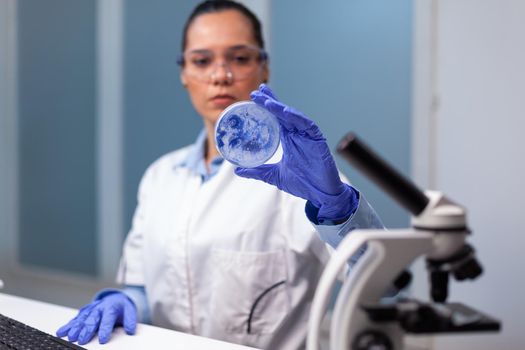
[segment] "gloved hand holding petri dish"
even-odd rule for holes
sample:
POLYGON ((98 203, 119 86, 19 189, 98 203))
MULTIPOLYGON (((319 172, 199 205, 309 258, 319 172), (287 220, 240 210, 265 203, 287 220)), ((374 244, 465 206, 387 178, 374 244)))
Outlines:
POLYGON ((220 154, 228 161, 238 166, 245 168, 251 168, 256 167, 265 163, 272 157, 278 148, 280 141, 280 126, 276 117, 269 111, 251 101, 241 101, 228 106, 221 114, 216 125, 215 134, 217 148, 220 154))

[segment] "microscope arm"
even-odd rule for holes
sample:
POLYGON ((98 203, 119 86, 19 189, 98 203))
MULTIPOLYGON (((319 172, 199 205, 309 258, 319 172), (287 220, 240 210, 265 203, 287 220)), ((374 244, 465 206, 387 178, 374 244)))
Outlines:
MULTIPOLYGON (((330 349, 339 350, 348 349, 348 345, 361 333, 370 330, 371 322, 362 305, 377 303, 382 298, 394 279, 408 266, 421 255, 425 255, 433 249, 434 241, 434 235, 427 232, 416 232, 412 230, 393 230, 386 232, 363 233, 367 238, 368 245, 367 252, 361 261, 358 261, 348 279, 344 282, 337 299, 331 323, 330 349)), ((403 332, 397 323, 374 324, 372 328, 381 329, 382 333, 389 334, 393 345, 392 349, 402 349, 403 332), (391 328, 383 330, 381 328, 391 328)))
MULTIPOLYGON (((338 277, 352 255, 364 244, 368 244, 367 251, 354 266, 344 282, 335 306, 330 335, 331 349, 337 350, 348 349, 348 345, 351 339, 365 329, 370 329, 370 322, 364 310, 359 306, 368 303, 377 303, 399 273, 417 257, 432 250, 433 244, 433 235, 425 232, 416 232, 410 229, 389 231, 379 230, 358 230, 351 233, 343 240, 327 265, 319 283, 313 302, 310 317, 307 345, 307 350, 317 350, 319 346, 319 340, 320 326, 330 299, 332 289, 338 277)), ((401 349, 401 337, 403 333, 399 329, 399 336, 391 338, 397 344, 393 349, 401 349)), ((389 326, 373 325, 377 327, 397 327, 397 325, 389 326)), ((391 329, 388 334, 393 334, 391 329)))

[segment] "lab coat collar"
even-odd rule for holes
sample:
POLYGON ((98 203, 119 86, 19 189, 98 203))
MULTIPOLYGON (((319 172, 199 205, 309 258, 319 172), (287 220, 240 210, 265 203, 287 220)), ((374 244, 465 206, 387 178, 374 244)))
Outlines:
POLYGON ((222 164, 224 160, 222 157, 218 156, 213 159, 210 165, 210 170, 209 174, 206 168, 204 159, 206 140, 207 136, 206 129, 203 128, 200 132, 195 142, 190 147, 190 149, 186 156, 177 164, 175 164, 174 168, 181 167, 185 167, 201 175, 205 180, 211 177, 216 174, 222 164))

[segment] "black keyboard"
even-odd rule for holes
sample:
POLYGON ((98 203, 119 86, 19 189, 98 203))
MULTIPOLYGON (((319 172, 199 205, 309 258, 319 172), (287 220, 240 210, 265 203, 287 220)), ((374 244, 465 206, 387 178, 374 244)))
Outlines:
POLYGON ((13 350, 56 349, 86 349, 84 348, 29 326, 23 323, 0 314, 0 350, 13 350))

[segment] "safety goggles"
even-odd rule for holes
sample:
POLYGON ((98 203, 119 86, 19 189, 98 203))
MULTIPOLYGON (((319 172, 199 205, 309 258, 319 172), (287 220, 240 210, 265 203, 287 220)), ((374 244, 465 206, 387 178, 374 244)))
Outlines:
POLYGON ((219 55, 210 50, 204 49, 200 49, 187 51, 178 57, 177 62, 181 67, 183 72, 187 77, 203 83, 213 82, 220 77, 221 67, 226 78, 229 82, 243 80, 252 77, 262 69, 263 63, 267 61, 268 57, 266 52, 258 47, 245 45, 240 45, 229 48, 219 55))

